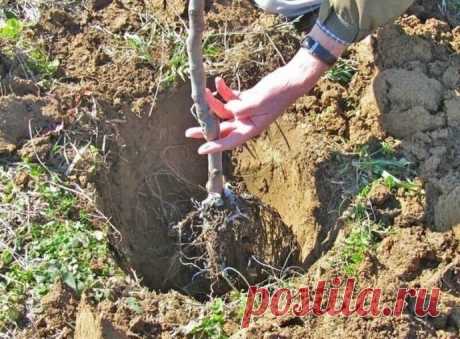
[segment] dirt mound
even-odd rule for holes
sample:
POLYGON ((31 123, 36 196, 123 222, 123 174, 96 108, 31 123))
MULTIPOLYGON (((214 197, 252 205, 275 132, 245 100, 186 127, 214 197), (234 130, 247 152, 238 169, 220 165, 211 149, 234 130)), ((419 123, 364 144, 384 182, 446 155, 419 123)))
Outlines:
POLYGON ((375 41, 376 64, 378 72, 372 83, 372 90, 368 92, 361 102, 366 112, 375 110, 379 112, 383 130, 387 133, 401 139, 404 154, 419 167, 421 176, 427 183, 429 208, 432 212, 428 214, 428 222, 435 225, 436 229, 442 231, 454 226, 460 222, 456 209, 457 201, 454 194, 449 196, 451 190, 460 185, 459 170, 460 149, 455 141, 459 136, 458 115, 460 111, 458 91, 460 87, 460 57, 456 46, 459 36, 445 24, 435 19, 430 19, 423 23, 414 17, 405 17, 397 24, 388 26, 380 31, 375 41), (437 36, 431 32, 444 32, 437 36))
MULTIPOLYGON (((349 317, 312 317, 295 318, 292 314, 279 318, 268 316, 258 319, 247 329, 235 334, 236 338, 250 336, 257 337, 264 335, 277 337, 310 338, 350 337, 363 336, 367 338, 398 337, 448 337, 459 330, 458 309, 459 302, 457 285, 460 277, 458 269, 458 241, 453 240, 449 234, 434 233, 419 227, 413 227, 398 230, 380 243, 374 256, 369 254, 359 269, 356 290, 372 286, 382 287, 382 304, 387 305, 394 305, 397 289, 401 287, 414 288, 421 286, 428 289, 435 287, 441 288, 443 293, 439 307, 440 315, 436 317, 416 318, 409 307, 400 317, 361 317, 353 315, 349 317)), ((330 281, 337 276, 334 266, 336 252, 334 249, 312 266, 308 274, 297 280, 294 284, 296 288, 305 287, 314 288, 319 278, 330 281)), ((408 305, 414 302, 409 297, 408 305)))
POLYGON ((77 316, 75 332, 74 338, 79 339, 101 339, 105 338, 122 339, 126 339, 129 337, 120 330, 115 328, 111 322, 105 319, 99 314, 93 314, 91 309, 89 305, 82 301, 79 306, 78 316, 77 316))
POLYGON ((53 117, 54 113, 51 113, 47 108, 49 101, 32 95, 28 95, 21 97, 10 95, 1 97, 0 98, 0 153, 10 153, 16 150, 18 146, 30 137, 37 131, 50 126, 52 122, 56 121, 53 117))
POLYGON ((452 191, 447 194, 443 194, 439 199, 435 207, 435 222, 438 229, 443 230, 451 228, 457 226, 460 222, 460 210, 456 207, 460 206, 460 187, 456 186, 452 191))
POLYGON ((34 327, 27 330, 18 337, 22 338, 39 337, 46 338, 59 335, 63 337, 70 337, 73 332, 72 326, 69 326, 69 319, 73 319, 76 313, 79 302, 78 298, 74 291, 61 282, 57 282, 49 293, 42 298, 42 314, 39 315, 38 319, 30 319, 34 322, 34 327))
POLYGON ((200 304, 185 296, 176 292, 171 292, 163 294, 148 291, 122 282, 115 289, 114 301, 105 301, 95 305, 84 296, 78 307, 78 313, 75 332, 75 339, 110 339, 133 338, 169 338, 178 336, 185 337, 187 326, 191 319, 197 319, 200 315, 200 304))

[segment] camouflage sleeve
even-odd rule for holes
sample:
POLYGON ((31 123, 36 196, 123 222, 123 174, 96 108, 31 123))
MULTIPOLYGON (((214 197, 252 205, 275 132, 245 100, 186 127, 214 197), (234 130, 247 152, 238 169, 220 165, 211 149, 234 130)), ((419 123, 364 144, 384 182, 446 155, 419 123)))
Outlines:
POLYGON ((319 17, 317 24, 324 32, 341 43, 346 44, 361 40, 380 26, 386 23, 400 15, 413 3, 413 0, 388 0, 384 1, 380 0, 325 0, 321 7, 319 17))

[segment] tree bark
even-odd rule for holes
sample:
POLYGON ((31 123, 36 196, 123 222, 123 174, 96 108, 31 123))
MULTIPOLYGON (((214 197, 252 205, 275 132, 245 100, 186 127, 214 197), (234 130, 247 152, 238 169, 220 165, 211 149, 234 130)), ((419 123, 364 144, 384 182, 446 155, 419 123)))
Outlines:
MULTIPOLYGON (((211 141, 219 138, 219 121, 211 112, 205 99, 205 94, 206 80, 203 62, 202 43, 202 36, 204 28, 204 18, 205 0, 190 0, 188 9, 189 11, 189 35, 187 41, 187 50, 189 58, 189 63, 192 97, 194 104, 192 109, 203 130, 206 140, 211 141)), ((208 154, 208 181, 206 187, 208 191, 209 195, 217 194, 221 195, 223 191, 223 185, 224 183, 222 169, 222 153, 208 154)))

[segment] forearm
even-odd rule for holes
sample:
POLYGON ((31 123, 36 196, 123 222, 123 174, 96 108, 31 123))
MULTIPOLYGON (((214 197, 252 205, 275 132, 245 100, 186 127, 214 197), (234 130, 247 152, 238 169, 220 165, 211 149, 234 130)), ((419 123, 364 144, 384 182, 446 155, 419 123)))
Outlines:
MULTIPOLYGON (((354 41, 360 40, 381 25, 404 12, 414 0, 390 0, 386 1, 376 0, 325 0, 322 5, 319 18, 317 23, 308 35, 319 43, 333 55, 338 58, 349 44, 354 41)), ((301 48, 295 56, 286 66, 292 75, 292 82, 295 84, 293 90, 299 96, 306 94, 321 76, 330 66, 311 54, 306 50, 301 48)))
MULTIPOLYGON (((304 48, 300 48, 298 52, 288 64, 284 66, 279 71, 289 75, 289 81, 286 89, 295 99, 303 95, 307 94, 321 77, 331 66, 327 64, 312 54, 304 48)), ((336 41, 323 32, 322 32, 316 25, 308 35, 318 42, 332 54, 337 58, 343 53, 347 46, 336 41)))

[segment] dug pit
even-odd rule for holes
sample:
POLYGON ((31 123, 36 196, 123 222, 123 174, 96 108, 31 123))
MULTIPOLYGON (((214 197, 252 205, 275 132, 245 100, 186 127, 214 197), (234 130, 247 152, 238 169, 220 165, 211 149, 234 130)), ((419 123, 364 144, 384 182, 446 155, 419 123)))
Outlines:
MULTIPOLYGON (((250 150, 235 153, 227 162, 229 181, 237 185, 224 207, 208 211, 197 209, 198 204, 206 195, 203 185, 206 181, 207 169, 206 159, 195 153, 199 144, 184 138, 184 130, 195 123, 190 113, 191 103, 189 85, 183 85, 159 97, 155 108, 151 113, 149 106, 141 117, 127 111, 126 120, 109 121, 112 133, 111 151, 106 168, 100 171, 97 184, 101 209, 109 216, 117 231, 113 233, 112 242, 125 268, 129 271, 134 270, 148 287, 163 290, 173 288, 195 294, 225 291, 226 285, 258 282, 272 275, 280 276, 307 263, 314 254, 319 255, 319 246, 325 231, 315 220, 322 217, 317 208, 321 206, 315 187, 315 172, 306 170, 308 162, 303 154, 291 154, 282 167, 274 158, 285 152, 286 144, 279 142, 284 134, 272 129, 251 146, 260 154, 254 158, 250 150), (256 150, 265 146, 265 151, 256 150), (265 190, 258 187, 266 185, 265 190)), ((290 139, 299 140, 298 130, 289 128, 288 120, 281 122, 290 139)))

